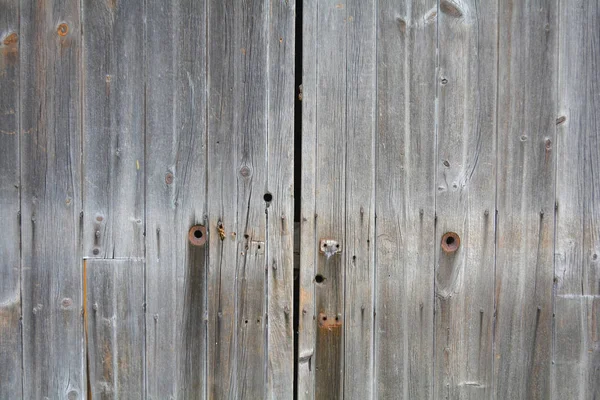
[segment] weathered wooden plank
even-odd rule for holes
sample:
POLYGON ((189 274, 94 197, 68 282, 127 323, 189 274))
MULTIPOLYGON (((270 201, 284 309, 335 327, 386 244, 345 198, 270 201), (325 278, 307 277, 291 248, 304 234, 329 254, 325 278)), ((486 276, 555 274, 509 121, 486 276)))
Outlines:
POLYGON ((205 399, 206 375, 206 258, 195 249, 188 239, 188 232, 193 225, 206 223, 206 191, 206 3, 201 1, 181 0, 166 3, 152 0, 146 2, 147 21, 146 44, 146 154, 150 155, 146 161, 146 262, 147 312, 146 316, 147 352, 147 395, 151 399, 176 398, 205 399))
POLYGON ((552 398, 559 399, 597 399, 600 395, 600 295, 557 295, 555 299, 555 341, 553 361, 552 398))
POLYGON ((143 0, 121 2, 84 0, 82 4, 84 29, 83 34, 84 55, 82 76, 84 81, 83 100, 83 172, 85 178, 83 184, 84 213, 83 248, 84 256, 104 258, 127 257, 144 257, 143 233, 144 229, 144 90, 143 0))
MULTIPOLYGON (((207 387, 208 397, 219 399, 231 397, 235 392, 235 355, 237 334, 236 325, 235 295, 237 286, 236 281, 236 269, 238 258, 238 241, 231 234, 237 227, 238 174, 243 179, 250 179, 253 171, 248 167, 239 169, 240 123, 235 114, 236 108, 235 97, 241 97, 239 83, 235 82, 235 64, 239 59, 237 53, 241 53, 240 38, 236 36, 233 1, 210 0, 208 4, 207 17, 208 35, 211 39, 207 42, 207 77, 208 93, 207 128, 209 133, 208 140, 208 182, 207 205, 210 220, 208 282, 208 354, 207 387)), ((239 236, 243 238, 243 230, 239 236)))
POLYGON ((374 261, 375 245, 375 181, 374 177, 375 167, 376 35, 376 1, 350 0, 346 2, 347 49, 346 70, 346 84, 347 120, 345 141, 347 162, 346 170, 345 223, 345 263, 343 267, 346 271, 345 288, 344 347, 344 379, 346 383, 344 391, 344 399, 371 399, 373 394, 373 343, 375 267, 374 261))
POLYGON ((436 211, 437 219, 435 243, 436 258, 435 365, 435 398, 470 399, 491 399, 492 395, 494 292, 496 159, 497 0, 471 0, 459 2, 443 0, 439 6, 438 128, 436 170, 436 211), (447 232, 457 233, 461 243, 456 250, 443 251, 441 245, 447 232))
POLYGON ((317 273, 318 240, 316 234, 316 184, 317 154, 316 140, 317 136, 317 59, 316 55, 318 42, 317 22, 317 0, 304 0, 302 6, 302 71, 296 71, 302 74, 302 85, 300 91, 302 110, 301 175, 300 209, 300 263, 298 339, 297 388, 299 399, 313 399, 315 394, 314 389, 316 371, 315 366, 316 325, 315 284, 314 280, 317 273))
POLYGON ((238 296, 237 341, 237 359, 236 394, 235 398, 253 399, 266 398, 265 373, 266 344, 265 335, 266 328, 265 315, 266 300, 265 295, 265 241, 248 240, 243 252, 243 263, 239 266, 238 279, 238 296))
POLYGON ((375 373, 375 390, 378 398, 428 399, 433 397, 433 290, 434 242, 435 196, 433 183, 435 179, 435 119, 436 67, 437 5, 435 0, 398 2, 390 0, 381 0, 378 9, 377 66, 377 115, 378 119, 376 181, 376 262, 375 373))
POLYGON ((269 69, 267 155, 268 159, 267 178, 267 188, 273 195, 267 209, 267 251, 266 266, 268 270, 267 293, 268 304, 267 345, 267 397, 273 399, 293 399, 294 359, 293 349, 294 341, 293 323, 294 305, 293 297, 294 255, 294 149, 294 79, 295 23, 296 1, 271 0, 269 8, 268 45, 269 69))
POLYGON ((560 2, 559 19, 559 58, 557 132, 556 226, 555 279, 556 283, 554 349, 553 398, 571 398, 590 399, 600 397, 600 264, 598 255, 600 251, 600 224, 598 220, 600 189, 600 134, 598 128, 598 110, 597 97, 600 92, 596 71, 600 58, 596 50, 600 37, 600 1, 560 2))
POLYGON ((3 235, 0 241, 0 277, 0 349, 0 398, 22 398, 22 350, 20 318, 21 314, 20 266, 20 242, 21 236, 19 224, 20 204, 20 188, 19 143, 20 139, 19 112, 19 2, 15 0, 1 0, 0 5, 0 220, 3 226, 3 235))
MULTIPOLYGON (((237 224, 230 227, 223 221, 226 233, 237 245, 236 263, 222 267, 231 268, 236 280, 234 310, 233 346, 234 380, 230 398, 266 398, 266 332, 265 281, 267 274, 264 250, 264 243, 267 237, 266 226, 266 197, 268 163, 267 159, 268 93, 268 16, 270 12, 268 2, 246 1, 241 8, 236 0, 231 3, 233 14, 232 34, 235 45, 233 51, 233 131, 225 134, 238 136, 237 146, 233 149, 237 155, 237 163, 223 166, 222 170, 216 169, 208 172, 217 176, 235 174, 237 189, 236 208, 237 224), (246 274, 247 288, 241 283, 243 269, 247 271, 258 270, 246 274), (253 326, 248 327, 244 320, 251 319, 253 326), (237 233, 243 234, 237 239, 237 233)), ((220 133, 215 135, 210 131, 210 140, 224 141, 220 133)), ((212 224, 218 222, 215 214, 211 213, 212 224)), ((224 338, 231 334, 223 331, 224 338)), ((216 31, 210 30, 209 37, 216 31)), ((220 26, 217 32, 223 32, 220 26)))
POLYGON ((81 398, 85 396, 82 307, 81 200, 81 120, 80 85, 81 51, 80 2, 75 0, 38 2, 23 0, 20 7, 21 19, 20 46, 21 50, 20 99, 21 108, 22 234, 23 365, 23 398, 81 398))
POLYGON ((496 257, 496 301, 497 319, 495 327, 494 390, 496 398, 514 398, 545 399, 550 397, 550 370, 552 335, 552 311, 554 208, 554 147, 556 111, 556 60, 557 0, 515 2, 502 0, 499 2, 498 119, 498 168, 497 207, 498 211, 496 257))
POLYGON ((93 398, 109 399, 120 398, 142 398, 145 392, 144 381, 144 351, 145 339, 144 316, 144 286, 140 284, 143 280, 144 264, 143 260, 111 260, 92 259, 84 261, 84 280, 85 326, 87 341, 89 395, 93 398))
MULTIPOLYGON (((317 262, 317 274, 314 279, 316 312, 315 373, 315 397, 319 399, 334 399, 343 397, 344 389, 344 304, 345 274, 344 267, 347 254, 345 247, 346 163, 346 84, 347 34, 346 25, 347 13, 346 4, 335 0, 319 1, 315 20, 318 44, 313 55, 317 60, 318 70, 316 77, 316 149, 316 201, 315 210, 317 242, 312 244, 318 249, 317 262)), ((312 140, 309 136, 302 140, 312 140)))

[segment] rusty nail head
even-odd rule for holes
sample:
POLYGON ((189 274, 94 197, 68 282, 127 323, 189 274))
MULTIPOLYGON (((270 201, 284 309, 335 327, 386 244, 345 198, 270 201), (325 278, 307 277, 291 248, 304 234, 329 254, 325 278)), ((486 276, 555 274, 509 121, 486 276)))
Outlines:
POLYGON ((57 31, 57 33, 61 36, 66 36, 68 33, 69 29, 67 24, 66 23, 62 23, 58 26, 57 31))
POLYGON ((460 238, 458 234, 454 232, 447 232, 447 233, 443 235, 441 245, 444 252, 449 253, 454 253, 459 248, 460 244, 460 238))
POLYGON ((205 244, 206 240, 206 228, 202 225, 195 225, 190 228, 188 235, 189 240, 192 245, 197 246, 201 246, 205 244))

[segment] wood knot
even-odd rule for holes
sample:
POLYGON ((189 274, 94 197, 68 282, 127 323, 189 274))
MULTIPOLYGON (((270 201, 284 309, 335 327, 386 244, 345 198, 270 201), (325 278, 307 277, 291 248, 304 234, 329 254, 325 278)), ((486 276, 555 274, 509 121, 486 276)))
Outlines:
POLYGON ((4 38, 3 43, 4 45, 8 46, 16 44, 18 41, 18 34, 14 32, 4 38))
POLYGON ((206 240, 206 228, 202 225, 195 225, 190 228, 190 229, 188 233, 188 238, 190 242, 193 246, 202 246, 205 244, 206 240))
POLYGON ((448 232, 443 235, 441 243, 442 249, 446 253, 453 253, 457 251, 460 245, 460 238, 458 234, 454 232, 448 232))

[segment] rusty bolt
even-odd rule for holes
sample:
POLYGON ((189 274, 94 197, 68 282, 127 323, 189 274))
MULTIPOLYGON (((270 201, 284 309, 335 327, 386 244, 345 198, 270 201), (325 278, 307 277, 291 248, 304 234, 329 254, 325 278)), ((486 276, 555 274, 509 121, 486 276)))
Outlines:
POLYGON ((165 179, 165 183, 168 185, 172 184, 173 182, 174 177, 172 173, 171 174, 170 172, 166 174, 165 179))
POLYGON ((67 24, 66 23, 62 23, 58 26, 57 31, 58 35, 63 37, 67 35, 69 30, 69 28, 67 24))
POLYGON ((188 235, 191 244, 195 246, 201 246, 205 244, 206 240, 206 228, 202 225, 195 225, 190 228, 188 235))
POLYGON ((450 253, 454 253, 459 248, 460 244, 460 238, 458 234, 454 232, 448 232, 443 235, 441 244, 443 252, 450 253))

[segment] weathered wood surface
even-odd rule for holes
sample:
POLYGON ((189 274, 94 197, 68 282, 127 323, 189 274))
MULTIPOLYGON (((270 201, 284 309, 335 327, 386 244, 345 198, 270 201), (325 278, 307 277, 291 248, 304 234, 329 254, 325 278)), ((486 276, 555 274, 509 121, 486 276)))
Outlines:
POLYGON ((84 208, 83 253, 86 258, 144 257, 144 72, 144 53, 143 4, 143 0, 102 2, 91 0, 86 0, 82 3, 83 37, 83 104, 83 202, 84 208))
POLYGON ((438 21, 439 28, 438 117, 436 172, 436 195, 435 278, 435 398, 464 399, 492 399, 492 389, 494 297, 496 162, 496 86, 497 46, 497 2, 493 0, 453 2, 444 0, 440 3, 438 21), (441 243, 447 231, 459 234, 460 245, 455 252, 442 251, 441 243))
POLYGON ((144 286, 139 284, 140 277, 143 277, 144 261, 140 260, 89 259, 84 262, 83 272, 84 286, 84 319, 87 342, 86 346, 89 390, 88 398, 110 399, 119 398, 143 398, 145 393, 144 378, 144 332, 145 328, 144 307, 144 286))
POLYGON ((433 397, 433 366, 434 344, 433 328, 434 250, 435 190, 435 124, 436 68, 437 6, 435 0, 400 2, 387 0, 379 2, 377 50, 377 138, 376 195, 376 253, 375 380, 375 393, 380 398, 428 399, 433 397))
POLYGON ((3 237, 0 241, 0 311, 0 383, 0 398, 22 398, 22 349, 21 334, 20 241, 20 164, 20 133, 19 74, 20 70, 19 47, 19 3, 14 0, 1 0, 0 5, 0 220, 3 226, 3 237))
POLYGON ((82 398, 86 395, 84 342, 82 313, 83 299, 82 289, 81 218, 82 207, 81 136, 81 49, 80 2, 75 0, 38 2, 23 0, 20 9, 20 63, 21 161, 22 252, 23 384, 23 398, 82 398))
POLYGON ((207 159, 206 152, 206 6, 204 2, 180 0, 166 3, 162 1, 146 1, 146 22, 145 153, 148 157, 145 164, 146 228, 146 333, 147 396, 151 399, 178 398, 204 399, 203 389, 206 385, 206 276, 207 260, 196 254, 188 239, 188 231, 194 224, 205 224, 207 159))
POLYGON ((555 156, 557 57, 557 0, 516 2, 501 0, 499 4, 498 95, 497 207, 496 272, 496 314, 495 329, 494 390, 496 398, 513 398, 546 399, 550 397, 550 372, 552 353, 552 335, 554 255, 555 156))
POLYGON ((344 90, 346 101, 346 111, 345 153, 346 163, 345 212, 346 226, 342 244, 345 255, 343 267, 346 273, 344 294, 347 299, 344 312, 344 381, 348 383, 344 390, 344 397, 350 399, 369 399, 373 394, 374 360, 373 342, 374 338, 374 322, 373 318, 375 278, 375 178, 375 160, 376 50, 377 22, 376 1, 352 0, 345 3, 346 21, 346 84, 344 90))
POLYGON ((600 224, 598 219, 600 208, 600 133, 598 121, 600 88, 596 71, 600 62, 600 56, 596 50, 600 41, 600 3, 596 1, 560 2, 559 21, 558 111, 556 115, 557 133, 557 142, 556 196, 557 200, 555 246, 555 322, 553 367, 553 399, 591 399, 600 398, 600 224))

